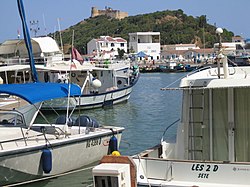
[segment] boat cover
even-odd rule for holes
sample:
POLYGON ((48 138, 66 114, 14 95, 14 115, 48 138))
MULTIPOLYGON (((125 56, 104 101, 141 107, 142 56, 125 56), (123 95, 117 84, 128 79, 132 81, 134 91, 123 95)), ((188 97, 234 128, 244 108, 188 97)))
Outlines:
MULTIPOLYGON (((32 48, 34 53, 38 54, 45 53, 51 53, 55 52, 56 53, 60 53, 60 50, 56 42, 53 38, 49 37, 39 37, 35 38, 31 38, 32 48)), ((8 40, 4 42, 0 45, 0 55, 7 54, 13 54, 19 52, 19 55, 22 57, 27 56, 27 52, 24 40, 22 39, 18 39, 14 40, 8 40)))
POLYGON ((68 91, 70 88, 70 96, 80 96, 81 94, 81 89, 78 85, 74 84, 51 83, 26 83, 24 84, 1 84, 0 87, 0 94, 4 93, 17 96, 25 100, 31 104, 48 100, 53 99, 67 97, 69 92, 68 91))

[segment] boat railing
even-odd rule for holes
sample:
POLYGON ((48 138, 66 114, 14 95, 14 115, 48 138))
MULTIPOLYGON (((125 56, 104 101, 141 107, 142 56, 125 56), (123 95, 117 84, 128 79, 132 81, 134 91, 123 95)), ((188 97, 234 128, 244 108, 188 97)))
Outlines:
POLYGON ((27 141, 30 138, 34 138, 45 135, 42 133, 41 133, 34 135, 30 136, 26 136, 27 133, 24 133, 24 128, 22 127, 20 127, 21 131, 22 137, 14 138, 0 141, 0 146, 1 150, 4 150, 4 144, 5 144, 13 142, 16 147, 19 147, 17 142, 19 142, 23 141, 25 146, 28 146, 27 141))
POLYGON ((214 67, 211 65, 207 66, 201 67, 197 69, 196 69, 193 71, 187 74, 186 77, 187 77, 196 73, 202 71, 209 69, 212 69, 214 67))
MULTIPOLYGON (((20 126, 21 133, 21 137, 13 138, 0 141, 0 146, 1 150, 4 150, 4 144, 12 143, 13 142, 16 147, 20 147, 19 142, 20 144, 23 140, 24 146, 29 146, 28 141, 28 140, 33 139, 35 140, 33 141, 37 141, 37 137, 41 137, 41 136, 45 137, 43 139, 45 142, 48 141, 48 137, 45 136, 49 134, 54 136, 57 140, 59 137, 60 136, 67 136, 67 135, 64 130, 60 127, 52 126, 45 126, 47 127, 40 125, 42 126, 35 126, 34 128, 32 127, 31 129, 38 134, 33 135, 29 135, 29 130, 26 129, 28 128, 22 127, 20 126), (26 132, 24 131, 27 130, 26 132)), ((19 127, 17 126, 9 125, 11 129, 11 127, 19 127)))

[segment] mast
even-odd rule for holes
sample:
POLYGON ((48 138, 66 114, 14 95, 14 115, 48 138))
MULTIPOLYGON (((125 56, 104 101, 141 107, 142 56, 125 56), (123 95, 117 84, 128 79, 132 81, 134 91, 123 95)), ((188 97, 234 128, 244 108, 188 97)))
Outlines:
POLYGON ((58 20, 58 26, 60 39, 61 49, 63 54, 64 54, 63 49, 62 35, 61 34, 60 21, 58 17, 57 22, 58 20))
POLYGON ((39 82, 38 79, 37 72, 35 66, 35 62, 33 56, 32 46, 30 37, 29 30, 27 26, 25 14, 24 8, 22 0, 17 0, 18 8, 22 23, 24 38, 25 42, 29 57, 30 61, 30 65, 32 77, 33 82, 39 82))

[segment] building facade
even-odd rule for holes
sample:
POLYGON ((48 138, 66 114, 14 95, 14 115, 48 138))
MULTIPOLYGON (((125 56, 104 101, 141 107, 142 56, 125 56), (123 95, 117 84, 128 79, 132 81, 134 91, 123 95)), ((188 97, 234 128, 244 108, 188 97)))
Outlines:
POLYGON ((129 49, 130 53, 138 53, 142 52, 146 54, 146 55, 149 60, 159 60, 160 58, 160 32, 138 32, 134 33, 129 33, 129 49))
POLYGON ((99 56, 100 57, 105 55, 105 58, 113 58, 118 55, 118 50, 124 50, 126 54, 127 52, 127 41, 124 39, 120 37, 115 37, 115 38, 108 36, 102 36, 99 38, 90 40, 87 44, 87 48, 88 54, 95 54, 99 56))
POLYGON ((171 62, 182 62, 193 63, 208 62, 212 63, 213 62, 216 55, 215 56, 215 52, 213 48, 207 48, 203 49, 197 48, 196 49, 192 49, 174 50, 162 50, 161 53, 161 58, 171 62))

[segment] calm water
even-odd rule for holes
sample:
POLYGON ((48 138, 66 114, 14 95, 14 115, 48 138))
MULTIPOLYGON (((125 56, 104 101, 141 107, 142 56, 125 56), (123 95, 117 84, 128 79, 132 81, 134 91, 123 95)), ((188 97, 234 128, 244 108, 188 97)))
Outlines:
MULTIPOLYGON (((182 77, 186 75, 182 73, 145 73, 147 74, 142 74, 137 84, 134 88, 130 98, 128 102, 120 104, 108 109, 97 109, 84 111, 83 113, 97 119, 100 124, 108 125, 121 126, 125 127, 125 130, 122 136, 122 141, 120 147, 120 151, 122 155, 133 155, 153 146, 159 143, 163 133, 167 126, 178 119, 180 116, 181 95, 180 91, 163 91, 159 88, 165 87, 182 77)), ((30 185, 24 185, 27 186, 36 186, 57 187, 55 186, 65 187, 72 186, 70 187, 79 186, 84 187, 91 186, 92 182, 91 169, 87 169, 82 171, 55 178, 30 185)), ((172 140, 175 139, 176 127, 172 127, 166 134, 165 138, 172 140)), ((172 87, 178 86, 179 82, 178 80, 172 87)))

